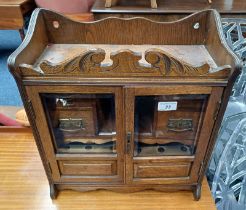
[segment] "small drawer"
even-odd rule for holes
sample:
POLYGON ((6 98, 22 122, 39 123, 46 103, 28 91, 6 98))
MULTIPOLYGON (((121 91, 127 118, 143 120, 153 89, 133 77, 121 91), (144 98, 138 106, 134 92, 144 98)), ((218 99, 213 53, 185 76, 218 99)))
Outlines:
POLYGON ((85 176, 109 176, 116 175, 117 171, 117 162, 115 161, 59 161, 59 166, 61 174, 62 175, 66 175, 85 176))
POLYGON ((81 135, 88 136, 95 136, 97 132, 96 119, 95 115, 96 116, 92 110, 65 110, 67 111, 62 110, 62 111, 57 112, 58 117, 58 125, 59 131, 63 134, 61 135, 70 136, 77 136, 81 135))
POLYGON ((82 101, 78 99, 59 99, 55 107, 51 112, 52 117, 53 121, 53 127, 58 128, 56 132, 56 136, 60 136, 66 139, 67 137, 84 136, 95 136, 97 133, 97 118, 96 105, 96 101, 85 99, 82 101), (60 100, 66 101, 66 105, 62 105, 59 101, 60 100))
POLYGON ((178 163, 174 164, 168 163, 164 163, 166 164, 153 164, 149 165, 141 164, 134 164, 134 177, 137 178, 168 178, 183 177, 187 177, 189 176, 190 166, 192 164, 188 163, 178 163))
POLYGON ((190 140, 194 140, 199 126, 200 119, 204 110, 204 105, 206 102, 206 96, 195 96, 191 99, 187 98, 188 96, 180 97, 176 101, 174 97, 172 98, 170 97, 166 99, 177 102, 177 110, 171 111, 158 111, 158 103, 161 103, 165 98, 157 100, 156 105, 154 119, 153 129, 157 138, 182 139, 190 140))

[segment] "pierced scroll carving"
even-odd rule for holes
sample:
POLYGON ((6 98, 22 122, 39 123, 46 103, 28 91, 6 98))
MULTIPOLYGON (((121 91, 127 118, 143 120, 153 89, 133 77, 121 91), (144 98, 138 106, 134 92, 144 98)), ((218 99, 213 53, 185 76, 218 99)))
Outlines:
POLYGON ((106 52, 102 49, 98 48, 87 51, 57 64, 45 60, 35 67, 33 66, 23 64, 20 67, 23 75, 28 76, 33 76, 39 74, 47 76, 52 75, 86 76, 99 76, 101 77, 106 76, 113 77, 122 76, 120 77, 129 76, 154 76, 177 77, 181 76, 194 77, 200 76, 213 77, 227 77, 230 72, 230 67, 226 66, 211 71, 209 64, 206 63, 200 66, 192 66, 186 62, 182 61, 163 51, 158 49, 150 49, 144 52, 144 57, 147 62, 145 63, 140 62, 142 58, 142 53, 134 52, 130 50, 123 50, 114 52, 110 54, 110 58, 113 64, 108 63, 104 64, 103 62, 106 56, 106 52))
POLYGON ((159 69, 162 74, 162 75, 171 76, 203 76, 208 74, 210 69, 210 67, 207 63, 201 66, 195 67, 190 65, 183 61, 180 61, 167 53, 161 50, 155 49, 151 49, 145 52, 145 57, 146 61, 156 68, 159 69))
POLYGON ((95 69, 99 69, 100 67, 101 62, 104 60, 105 56, 105 51, 101 49, 95 49, 93 50, 87 51, 71 59, 69 59, 58 64, 54 64, 48 61, 43 61, 40 65, 40 69, 44 72, 45 76, 47 74, 62 74, 77 75, 81 73, 89 73, 91 68, 95 69))

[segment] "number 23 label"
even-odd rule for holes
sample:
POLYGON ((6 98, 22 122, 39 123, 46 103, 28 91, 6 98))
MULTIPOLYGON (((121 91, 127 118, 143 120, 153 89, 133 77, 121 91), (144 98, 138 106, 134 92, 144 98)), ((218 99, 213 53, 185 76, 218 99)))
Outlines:
POLYGON ((177 110, 177 101, 172 101, 174 102, 158 102, 158 111, 168 111, 177 110))

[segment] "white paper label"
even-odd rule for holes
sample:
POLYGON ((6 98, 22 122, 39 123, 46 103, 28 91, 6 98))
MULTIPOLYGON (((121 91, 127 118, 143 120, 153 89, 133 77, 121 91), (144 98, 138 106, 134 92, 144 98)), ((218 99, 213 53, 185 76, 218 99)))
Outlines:
POLYGON ((158 102, 158 111, 168 111, 177 110, 177 101, 172 101, 174 102, 158 102))

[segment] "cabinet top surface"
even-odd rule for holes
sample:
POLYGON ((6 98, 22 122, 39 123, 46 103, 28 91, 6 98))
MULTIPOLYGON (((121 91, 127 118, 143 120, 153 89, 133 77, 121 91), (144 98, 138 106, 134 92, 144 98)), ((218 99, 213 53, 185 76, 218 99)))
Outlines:
POLYGON ((112 60, 110 57, 111 54, 115 54, 116 52, 120 52, 130 50, 136 54, 138 54, 142 57, 139 61, 140 64, 150 67, 150 64, 145 60, 144 55, 147 50, 152 49, 160 50, 164 52, 168 52, 169 55, 181 60, 192 66, 201 66, 207 63, 210 67, 210 70, 214 69, 218 67, 214 60, 206 49, 204 45, 192 45, 194 46, 186 45, 111 45, 89 44, 49 44, 45 49, 39 58, 38 58, 33 66, 37 69, 43 61, 46 61, 54 64, 58 64, 67 60, 72 59, 80 54, 92 49, 101 49, 105 50, 105 59, 101 63, 102 66, 108 66, 112 65, 112 60))

